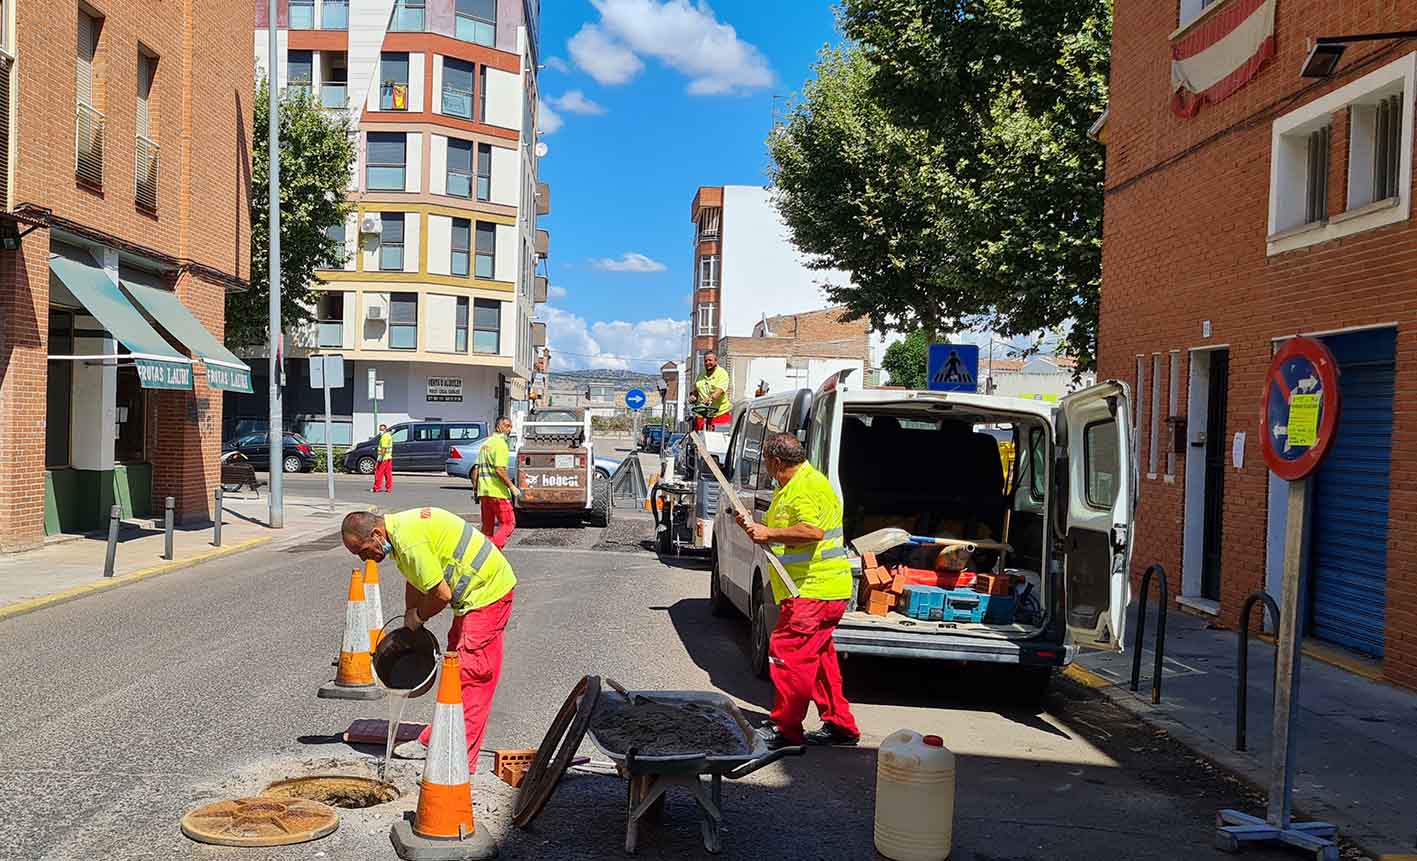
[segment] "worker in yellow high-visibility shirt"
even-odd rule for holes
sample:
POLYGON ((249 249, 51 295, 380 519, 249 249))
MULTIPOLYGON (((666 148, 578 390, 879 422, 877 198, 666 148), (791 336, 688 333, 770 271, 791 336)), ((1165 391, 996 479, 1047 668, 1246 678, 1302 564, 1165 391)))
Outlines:
POLYGON ((521 492, 509 476, 508 469, 510 461, 509 438, 512 428, 511 420, 504 416, 498 418, 495 424, 495 433, 482 444, 474 470, 473 481, 476 494, 480 501, 482 531, 502 550, 514 531, 516 520, 512 498, 521 492))
POLYGON ((828 478, 808 463, 802 443, 791 433, 776 433, 764 440, 761 463, 777 487, 762 523, 746 521, 739 514, 738 522, 755 543, 764 545, 777 556, 800 594, 793 598, 775 574, 771 579, 774 597, 779 605, 779 619, 769 639, 769 671, 776 693, 769 724, 758 731, 770 748, 801 744, 856 745, 861 735, 843 691, 842 678, 832 633, 844 615, 853 587, 850 561, 844 543, 842 502, 828 478), (809 702, 815 702, 823 726, 809 733, 803 731, 809 702))
POLYGON ((393 439, 386 424, 380 424, 377 440, 376 461, 374 484, 372 492, 380 492, 381 485, 385 492, 391 492, 392 488, 393 466, 393 439))
MULTIPOLYGON (((352 512, 343 520, 342 537, 345 548, 362 560, 381 562, 391 554, 406 580, 404 626, 415 631, 450 605, 454 614, 446 647, 458 654, 470 774, 476 771, 477 760, 501 669, 503 650, 503 634, 509 620, 517 578, 505 556, 473 525, 447 510, 425 507, 382 516, 371 512, 352 512)), ((431 728, 426 728, 420 739, 401 744, 394 753, 402 758, 425 757, 431 728)))
POLYGON ((695 425, 696 430, 725 428, 732 423, 732 406, 730 394, 731 381, 726 370, 719 366, 717 354, 711 351, 704 355, 704 371, 695 384, 695 389, 690 396, 691 401, 700 407, 696 412, 702 412, 707 414, 696 416, 695 425))

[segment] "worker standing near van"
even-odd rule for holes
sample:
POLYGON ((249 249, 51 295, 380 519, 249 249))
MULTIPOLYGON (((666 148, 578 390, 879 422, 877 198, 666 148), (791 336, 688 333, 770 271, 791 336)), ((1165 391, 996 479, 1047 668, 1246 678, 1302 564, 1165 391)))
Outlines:
POLYGON ((480 447, 474 475, 474 484, 480 503, 482 533, 489 537, 499 550, 503 549, 513 533, 516 523, 512 497, 519 494, 519 490, 509 476, 508 469, 510 460, 509 440, 512 424, 509 418, 502 416, 494 423, 495 433, 480 447))
POLYGON ((379 492, 382 485, 385 492, 391 492, 392 488, 393 462, 393 440, 386 424, 380 424, 377 442, 376 461, 374 484, 372 492, 379 492))
MULTIPOLYGON (((415 631, 450 605, 454 615, 446 647, 458 655, 470 774, 474 772, 502 665, 503 634, 509 620, 517 580, 508 561, 484 534, 455 514, 442 509, 425 507, 383 516, 369 512, 348 513, 341 526, 344 547, 360 559, 379 563, 391 555, 406 580, 404 626, 415 631)), ((412 760, 426 756, 431 726, 418 739, 399 745, 394 755, 412 760)))
POLYGON ((850 562, 844 544, 842 502, 826 477, 806 461, 806 451, 793 434, 779 433, 767 437, 762 448, 762 466, 778 487, 762 523, 737 519, 752 540, 777 556, 796 586, 799 596, 793 598, 775 573, 771 579, 774 598, 779 605, 779 619, 769 639, 769 672, 776 692, 770 725, 758 729, 769 748, 801 744, 855 745, 861 736, 843 691, 842 678, 832 634, 844 615, 853 585, 850 562), (809 701, 815 703, 823 726, 807 734, 802 730, 809 701))
POLYGON ((696 416, 695 423, 696 430, 702 430, 730 426, 732 419, 732 405, 729 391, 731 383, 728 374, 718 363, 718 358, 715 352, 710 351, 704 355, 704 371, 695 384, 695 390, 691 395, 691 400, 696 404, 706 408, 707 416, 696 416))

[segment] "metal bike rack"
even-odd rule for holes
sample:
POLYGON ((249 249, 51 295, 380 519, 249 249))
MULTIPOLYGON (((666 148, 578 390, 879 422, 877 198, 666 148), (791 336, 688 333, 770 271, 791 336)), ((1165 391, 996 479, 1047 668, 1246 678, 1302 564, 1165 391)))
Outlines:
POLYGON ((1262 601, 1274 620, 1277 629, 1279 618, 1279 612, 1277 604, 1267 592, 1261 590, 1253 593, 1247 597, 1242 605, 1238 634, 1237 653, 1238 677, 1236 703, 1236 729, 1234 749, 1238 752, 1245 752, 1247 748, 1247 735, 1248 652, 1249 628, 1252 608, 1255 604, 1262 601))
POLYGON ((1133 646, 1133 658, 1130 691, 1138 692, 1142 646, 1145 631, 1150 582, 1154 572, 1158 575, 1159 606, 1151 700, 1152 704, 1160 704, 1160 698, 1169 593, 1164 566, 1156 563, 1146 569, 1141 579, 1136 630, 1133 646))

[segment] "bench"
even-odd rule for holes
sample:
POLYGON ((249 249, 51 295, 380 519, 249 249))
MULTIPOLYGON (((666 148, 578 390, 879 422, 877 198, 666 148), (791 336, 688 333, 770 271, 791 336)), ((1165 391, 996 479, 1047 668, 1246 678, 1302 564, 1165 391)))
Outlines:
POLYGON ((221 475, 220 482, 223 489, 230 492, 239 490, 244 486, 248 486, 259 494, 259 488, 263 483, 257 478, 254 466, 248 461, 243 460, 239 461, 227 461, 221 465, 221 475))

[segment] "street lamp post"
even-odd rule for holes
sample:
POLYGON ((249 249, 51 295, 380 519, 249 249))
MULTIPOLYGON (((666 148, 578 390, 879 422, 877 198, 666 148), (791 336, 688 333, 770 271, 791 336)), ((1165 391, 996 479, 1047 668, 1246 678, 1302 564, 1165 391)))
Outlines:
POLYGON ((1417 31, 1396 31, 1390 32, 1332 37, 1321 37, 1317 38, 1309 53, 1301 70, 1301 76, 1307 78, 1326 79, 1334 74, 1348 44, 1360 42, 1401 40, 1417 38, 1417 31))
POLYGON ((277 88, 279 61, 277 33, 277 1, 269 0, 268 35, 269 59, 267 69, 268 88, 269 202, 269 258, 268 262, 270 343, 269 348, 270 383, 269 388, 270 494, 269 526, 275 530, 284 528, 283 491, 283 425, 281 395, 281 318, 279 174, 279 104, 277 88))

